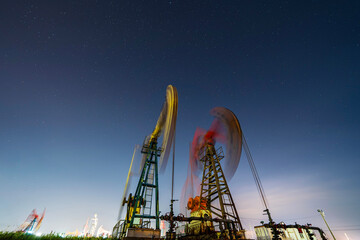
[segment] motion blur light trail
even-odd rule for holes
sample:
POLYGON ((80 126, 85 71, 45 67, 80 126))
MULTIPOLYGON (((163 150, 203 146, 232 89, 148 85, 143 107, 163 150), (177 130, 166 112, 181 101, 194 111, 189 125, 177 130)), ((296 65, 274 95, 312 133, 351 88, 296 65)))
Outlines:
POLYGON ((237 169, 241 157, 242 141, 242 133, 239 122, 234 113, 227 109, 222 107, 215 107, 210 112, 214 119, 210 127, 207 131, 201 128, 196 129, 193 140, 190 146, 189 164, 187 177, 182 190, 180 205, 181 211, 186 212, 186 203, 188 198, 200 194, 200 184, 201 182, 199 176, 203 167, 201 162, 199 160, 199 154, 202 148, 209 142, 213 144, 218 142, 224 145, 226 149, 226 157, 222 164, 223 170, 228 182, 233 177, 237 169))
POLYGON ((150 135, 145 140, 141 149, 143 156, 140 166, 141 172, 136 189, 134 194, 130 193, 126 199, 128 186, 132 173, 133 164, 137 149, 135 147, 130 167, 122 201, 119 212, 118 220, 113 229, 112 236, 115 238, 123 238, 135 234, 137 237, 144 238, 146 234, 152 234, 153 237, 160 238, 160 221, 158 173, 164 172, 174 139, 176 126, 178 100, 177 89, 170 84, 166 90, 166 99, 164 103, 160 114, 154 129, 150 135), (126 216, 122 220, 122 213, 124 208, 126 208, 126 216), (155 225, 155 229, 151 228, 155 225), (158 149, 158 144, 161 146, 158 149))
POLYGON ((40 218, 39 214, 38 216, 36 209, 34 209, 29 215, 23 224, 21 224, 17 230, 18 232, 31 233, 36 233, 39 229, 41 225, 44 218, 46 209, 45 208, 40 218))

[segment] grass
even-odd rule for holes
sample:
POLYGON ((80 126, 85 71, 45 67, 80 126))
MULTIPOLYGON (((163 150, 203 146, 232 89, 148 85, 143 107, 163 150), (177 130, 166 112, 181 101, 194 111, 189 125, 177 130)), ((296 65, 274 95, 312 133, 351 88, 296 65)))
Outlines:
POLYGON ((0 240, 16 240, 20 239, 31 240, 60 240, 64 239, 69 240, 79 240, 83 239, 90 240, 102 240, 105 238, 87 237, 76 237, 70 236, 66 237, 62 237, 56 234, 51 234, 39 236, 36 236, 31 234, 27 234, 19 232, 0 232, 0 240))

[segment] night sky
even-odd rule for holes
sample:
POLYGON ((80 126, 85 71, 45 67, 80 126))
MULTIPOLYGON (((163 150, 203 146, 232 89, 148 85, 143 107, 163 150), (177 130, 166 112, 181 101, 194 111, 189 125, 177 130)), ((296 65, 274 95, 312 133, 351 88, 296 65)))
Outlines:
MULTIPOLYGON (((164 100, 167 85, 172 84, 178 89, 179 101, 176 140, 176 153, 175 198, 180 198, 181 189, 186 177, 190 142, 197 127, 208 128, 211 123, 210 109, 217 106, 227 107, 237 115, 259 172, 275 222, 310 224, 327 229, 316 209, 322 209, 338 240, 346 239, 344 233, 352 240, 360 239, 360 160, 360 79, 360 1, 127 1, 1 1, 0 9, 0 230, 13 230, 23 222, 32 209, 48 209, 40 232, 81 230, 87 219, 97 212, 100 224, 110 231, 115 224, 128 169, 135 144, 142 144, 145 136, 153 130, 164 100)), ((244 226, 249 230, 266 218, 246 158, 242 156, 237 172, 229 184, 244 226)), ((171 163, 160 177, 160 207, 163 214, 169 210, 171 163)))

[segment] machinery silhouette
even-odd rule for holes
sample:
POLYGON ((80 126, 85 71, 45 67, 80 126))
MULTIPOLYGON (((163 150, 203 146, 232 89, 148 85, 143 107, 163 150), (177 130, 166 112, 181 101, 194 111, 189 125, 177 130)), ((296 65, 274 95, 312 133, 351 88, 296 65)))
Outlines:
POLYGON ((38 216, 36 209, 33 209, 33 210, 29 215, 23 224, 21 224, 17 230, 17 231, 27 233, 36 233, 39 229, 41 225, 44 218, 46 209, 45 208, 40 218, 39 214, 38 216))
POLYGON ((191 144, 187 179, 183 187, 180 202, 180 213, 175 215, 172 204, 176 201, 173 197, 174 175, 174 159, 175 154, 173 149, 172 189, 170 205, 170 212, 160 216, 159 207, 159 184, 158 173, 165 170, 169 156, 171 147, 175 147, 175 135, 178 101, 177 89, 169 84, 166 93, 166 99, 154 130, 145 140, 140 151, 143 155, 140 166, 140 173, 135 192, 128 195, 130 179, 134 174, 134 163, 135 156, 140 147, 135 147, 124 190, 123 199, 119 211, 118 220, 113 229, 112 238, 125 240, 130 239, 160 239, 160 220, 168 221, 169 225, 165 238, 170 240, 175 239, 189 240, 202 239, 247 239, 234 201, 229 188, 228 183, 234 175, 238 167, 242 150, 244 150, 261 199, 269 222, 254 228, 259 239, 268 239, 277 240, 285 238, 289 239, 290 230, 294 233, 296 229, 299 236, 306 234, 309 239, 315 239, 314 230, 319 231, 321 239, 326 240, 323 230, 309 225, 294 225, 276 224, 272 219, 265 194, 247 143, 237 118, 233 112, 226 108, 220 107, 213 108, 210 112, 214 119, 208 131, 197 127, 191 144), (184 227, 183 231, 177 231, 179 223, 184 227), (183 216, 187 211, 191 211, 189 217, 183 216), (122 216, 126 208, 126 215, 122 216), (225 155, 222 147, 225 147, 225 155))

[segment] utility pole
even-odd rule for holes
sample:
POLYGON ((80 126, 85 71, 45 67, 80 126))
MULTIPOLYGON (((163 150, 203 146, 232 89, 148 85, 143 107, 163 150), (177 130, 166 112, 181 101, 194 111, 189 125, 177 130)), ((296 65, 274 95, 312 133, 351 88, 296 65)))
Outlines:
POLYGON ((344 233, 347 239, 348 240, 350 240, 346 233, 344 233))
POLYGON ((336 240, 336 239, 329 226, 325 219, 325 215, 323 210, 318 210, 320 209, 316 210, 319 212, 323 219, 331 234, 334 240, 336 240))

